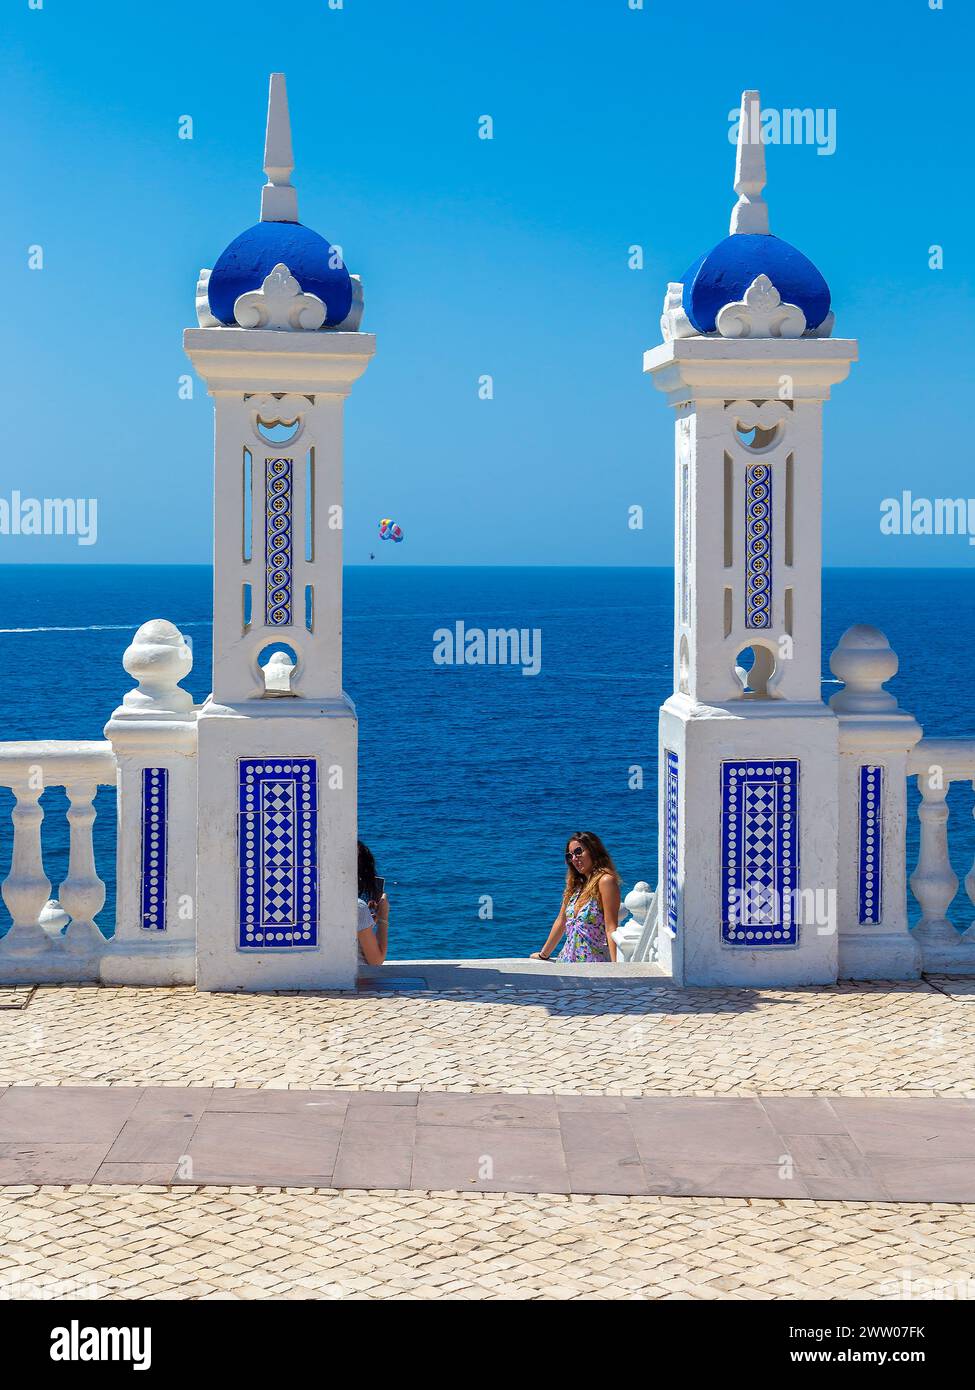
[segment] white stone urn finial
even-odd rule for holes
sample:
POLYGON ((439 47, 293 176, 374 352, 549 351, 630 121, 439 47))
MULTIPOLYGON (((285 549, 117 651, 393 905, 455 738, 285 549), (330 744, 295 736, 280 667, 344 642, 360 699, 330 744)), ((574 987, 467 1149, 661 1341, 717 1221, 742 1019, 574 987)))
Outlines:
POLYGON ((830 658, 830 669, 836 677, 845 683, 844 688, 831 697, 829 704, 835 712, 845 714, 870 714, 891 712, 898 709, 896 697, 882 688, 896 673, 900 664, 884 633, 878 628, 864 624, 855 624, 846 630, 830 658))
POLYGON ((51 937, 59 937, 63 929, 71 920, 57 899, 52 898, 46 902, 39 915, 38 922, 51 937))
POLYGON ((285 651, 280 650, 271 654, 268 660, 261 669, 264 673, 266 692, 292 694, 291 681, 295 671, 295 664, 285 651))
POLYGON ((144 623, 136 632, 122 659, 123 668, 138 682, 138 688, 127 693, 123 699, 123 709, 133 713, 155 715, 185 714, 193 708, 192 696, 177 684, 192 670, 192 654, 186 639, 174 624, 161 618, 144 623))

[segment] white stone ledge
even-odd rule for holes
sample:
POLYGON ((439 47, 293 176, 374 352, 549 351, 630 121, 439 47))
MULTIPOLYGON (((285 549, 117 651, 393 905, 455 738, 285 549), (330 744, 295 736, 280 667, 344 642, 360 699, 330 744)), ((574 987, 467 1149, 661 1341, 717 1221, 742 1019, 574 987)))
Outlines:
POLYGON ((206 381, 210 393, 254 391, 348 395, 353 383, 362 375, 375 352, 375 335, 369 333, 328 331, 296 333, 279 330, 219 327, 184 330, 184 348, 198 374, 206 381))
POLYGON ((908 775, 926 775, 932 767, 940 767, 948 780, 964 780, 975 779, 975 738, 941 739, 924 737, 913 749, 908 762, 908 775))
POLYGON ((82 779, 93 780, 100 785, 116 785, 116 763, 111 744, 105 740, 82 741, 41 740, 37 741, 16 741, 0 743, 0 786, 17 787, 30 775, 30 768, 42 765, 45 785, 65 785, 82 779))
POLYGON ((749 399, 780 399, 782 377, 791 377, 790 400, 829 400, 830 388, 846 379, 852 362, 858 359, 858 343, 851 339, 732 339, 696 337, 671 340, 644 352, 644 371, 653 377, 655 385, 676 403, 685 398, 724 400, 740 396, 749 399))

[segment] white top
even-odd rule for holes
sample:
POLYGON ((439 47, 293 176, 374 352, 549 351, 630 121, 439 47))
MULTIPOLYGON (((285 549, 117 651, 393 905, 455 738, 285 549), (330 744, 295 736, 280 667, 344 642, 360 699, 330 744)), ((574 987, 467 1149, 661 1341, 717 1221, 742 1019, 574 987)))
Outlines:
POLYGON ((766 182, 765 152, 762 131, 760 96, 758 90, 747 90, 742 95, 737 145, 736 168, 734 188, 740 197, 732 212, 729 234, 769 234, 768 207, 762 195, 766 182))
POLYGON ((297 195, 291 181, 294 164, 285 75, 281 73, 272 73, 270 78, 264 161, 264 170, 269 182, 262 188, 261 221, 298 222, 297 195))

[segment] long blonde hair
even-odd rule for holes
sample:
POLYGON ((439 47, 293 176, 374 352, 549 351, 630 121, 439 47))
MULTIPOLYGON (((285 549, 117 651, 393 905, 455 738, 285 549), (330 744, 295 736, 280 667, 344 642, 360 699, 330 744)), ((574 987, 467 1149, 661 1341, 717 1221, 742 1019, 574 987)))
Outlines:
POLYGON ((597 895, 599 880, 608 872, 612 875, 618 886, 621 880, 609 853, 600 838, 594 832, 577 832, 569 836, 565 850, 567 869, 562 903, 563 909, 578 890, 577 908, 597 895), (587 877, 577 870, 569 854, 569 846, 574 840, 589 851, 593 864, 592 869, 587 877))

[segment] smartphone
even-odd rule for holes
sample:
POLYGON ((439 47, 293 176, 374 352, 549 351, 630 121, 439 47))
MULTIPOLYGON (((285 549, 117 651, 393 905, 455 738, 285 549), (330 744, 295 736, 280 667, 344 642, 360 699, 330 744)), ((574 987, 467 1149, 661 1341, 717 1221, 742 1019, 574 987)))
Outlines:
POLYGON ((385 889, 385 877, 377 877, 376 882, 376 901, 377 903, 382 899, 385 889))

